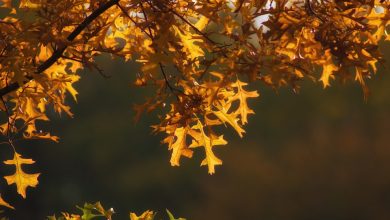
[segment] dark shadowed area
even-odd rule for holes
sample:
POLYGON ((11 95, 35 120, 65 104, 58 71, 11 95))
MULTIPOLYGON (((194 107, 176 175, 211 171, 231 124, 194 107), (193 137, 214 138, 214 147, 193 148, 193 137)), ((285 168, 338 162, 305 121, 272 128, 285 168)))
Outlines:
MULTIPOLYGON (((369 83, 372 95, 366 104, 363 99, 361 90, 357 84, 342 85, 335 82, 324 91, 320 83, 304 82, 299 96, 287 88, 282 89, 277 93, 261 85, 256 85, 262 97, 251 102, 257 114, 250 117, 245 137, 241 140, 231 128, 224 129, 229 145, 217 149, 216 153, 224 162, 223 166, 218 166, 214 176, 207 175, 207 167, 198 167, 205 153, 200 149, 196 150, 193 159, 183 159, 180 167, 171 167, 169 163, 170 153, 165 145, 161 145, 162 136, 152 136, 150 125, 158 123, 156 114, 145 115, 136 126, 133 121, 134 113, 131 108, 133 104, 142 102, 147 95, 152 95, 148 89, 138 89, 130 86, 137 70, 137 66, 102 58, 99 64, 111 78, 106 79, 95 72, 81 73, 82 79, 76 86, 79 92, 77 104, 71 100, 74 118, 52 114, 50 125, 42 125, 61 138, 60 143, 40 141, 19 142, 18 146, 23 155, 37 161, 32 170, 41 173, 38 188, 28 188, 25 201, 16 193, 15 186, 6 186, 5 180, 1 179, 1 194, 8 201, 12 201, 17 210, 5 212, 12 219, 43 219, 47 216, 63 211, 78 212, 74 205, 81 205, 85 202, 101 201, 104 206, 115 208, 117 219, 127 219, 130 211, 138 213, 150 209, 162 212, 167 208, 177 216, 198 220, 221 219, 227 220, 248 219, 316 219, 320 220, 355 219, 390 219, 390 79, 389 70, 381 67, 378 73, 369 83)), ((11 158, 9 150, 1 149, 1 161, 11 158)), ((8 175, 13 171, 2 166, 1 175, 8 175)), ((387 43, 385 58, 390 61, 390 47, 387 43)))

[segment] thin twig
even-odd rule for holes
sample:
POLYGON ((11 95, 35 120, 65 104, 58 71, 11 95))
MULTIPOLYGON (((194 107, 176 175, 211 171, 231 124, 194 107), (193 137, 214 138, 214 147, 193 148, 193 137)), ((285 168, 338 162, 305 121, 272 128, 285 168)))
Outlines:
POLYGON ((176 97, 179 101, 179 97, 175 94, 178 92, 181 94, 185 94, 184 93, 183 91, 172 86, 169 81, 165 72, 164 67, 160 61, 159 64, 160 69, 165 81, 165 83, 171 92, 176 95, 176 97))

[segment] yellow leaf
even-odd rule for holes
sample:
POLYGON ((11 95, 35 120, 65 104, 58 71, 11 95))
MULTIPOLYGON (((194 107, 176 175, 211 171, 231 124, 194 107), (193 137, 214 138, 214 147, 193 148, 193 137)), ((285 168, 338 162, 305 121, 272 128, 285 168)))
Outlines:
POLYGON ((25 101, 22 106, 29 118, 38 118, 42 120, 48 120, 48 119, 45 115, 38 111, 40 110, 38 109, 34 99, 30 98, 26 98, 25 101))
POLYGON ((213 146, 218 145, 226 145, 227 141, 223 139, 223 135, 217 137, 217 136, 210 134, 210 136, 206 135, 205 131, 204 133, 204 128, 202 123, 198 120, 197 124, 192 127, 192 129, 195 129, 200 131, 190 130, 189 133, 194 139, 189 147, 192 148, 203 146, 204 146, 206 155, 206 158, 201 162, 201 166, 208 165, 208 170, 209 174, 211 174, 215 173, 215 166, 218 165, 222 165, 222 161, 214 155, 212 148, 213 146))
MULTIPOLYGON (((277 48, 276 47, 276 52, 284 55, 289 57, 292 61, 293 60, 296 58, 297 50, 298 52, 299 39, 298 42, 292 41, 294 42, 291 42, 283 43, 281 47, 277 48)), ((281 39, 282 42, 288 41, 289 39, 288 37, 284 36, 282 36, 281 39)))
MULTIPOLYGON (((45 71, 48 75, 51 78, 58 79, 62 79, 60 80, 64 82, 61 86, 69 92, 72 96, 75 101, 77 101, 77 99, 76 95, 78 94, 76 90, 74 89, 73 84, 73 83, 77 82, 81 78, 79 75, 73 74, 68 74, 68 72, 66 69, 69 63, 57 63, 52 65, 49 69, 45 71)), ((76 63, 72 61, 70 69, 72 69, 72 72, 75 71, 81 67, 74 64, 76 63)))
POLYGON ((80 77, 79 75, 68 75, 70 82, 66 82, 65 85, 66 90, 70 93, 75 101, 77 101, 77 97, 75 96, 79 93, 74 89, 73 84, 73 83, 79 81, 80 77))
POLYGON ((375 27, 374 33, 371 35, 369 37, 372 42, 376 44, 387 34, 386 31, 386 26, 388 25, 389 19, 385 17, 388 16, 386 13, 377 13, 375 9, 373 9, 367 17, 368 22, 366 23, 368 24, 375 27))
POLYGON ((21 0, 20 3, 19 7, 22 8, 24 8, 35 9, 40 7, 39 0, 21 0))
POLYGON ((371 55, 367 50, 363 49, 362 48, 361 53, 367 61, 366 61, 369 66, 371 66, 371 67, 373 71, 373 73, 376 73, 377 71, 376 63, 379 61, 371 55))
POLYGON ((227 123, 231 125, 236 131, 241 138, 243 137, 243 133, 245 133, 245 130, 241 128, 241 127, 238 123, 237 113, 230 113, 229 115, 228 111, 230 107, 230 105, 227 106, 229 107, 223 107, 222 110, 216 111, 212 111, 214 115, 216 115, 222 122, 226 124, 227 123))
POLYGON ((183 47, 189 58, 192 60, 202 56, 205 54, 201 47, 194 43, 203 42, 203 40, 199 38, 201 36, 194 34, 189 33, 191 32, 187 32, 185 33, 175 26, 173 26, 173 28, 178 36, 180 37, 183 47))
POLYGON ((362 71, 362 69, 358 67, 355 67, 356 74, 355 76, 355 80, 359 82, 361 85, 365 85, 365 83, 364 79, 368 73, 369 72, 366 72, 362 71))
POLYGON ((180 158, 182 155, 191 158, 193 153, 190 149, 188 149, 186 142, 186 138, 188 130, 185 128, 181 127, 175 129, 174 134, 171 138, 168 137, 170 140, 168 144, 169 146, 169 150, 172 150, 172 154, 171 157, 170 162, 172 166, 179 166, 180 164, 180 158))
POLYGON ((329 49, 325 51, 325 61, 324 59, 321 63, 323 67, 321 78, 318 80, 323 82, 324 89, 325 88, 328 86, 330 86, 329 79, 332 78, 333 80, 334 76, 333 73, 338 70, 340 69, 335 65, 334 64, 332 60, 332 56, 330 51, 329 49))
POLYGON ((146 211, 142 214, 139 216, 138 216, 134 213, 130 213, 130 220, 153 220, 155 215, 156 214, 152 211, 148 210, 146 211))
POLYGON ((82 220, 81 216, 80 215, 72 214, 64 212, 61 213, 65 220, 82 220))
POLYGON ((237 88, 237 93, 232 97, 231 97, 229 101, 232 102, 236 100, 238 100, 240 103, 239 107, 236 112, 241 115, 241 122, 243 125, 247 123, 247 115, 250 114, 254 114, 254 111, 248 107, 247 100, 249 98, 255 98, 259 96, 259 95, 257 91, 247 91, 243 89, 243 86, 247 85, 247 83, 241 81, 237 79, 237 80, 232 86, 237 88))
POLYGON ((38 179, 39 173, 31 174, 25 173, 22 169, 22 165, 25 164, 32 164, 36 162, 31 159, 26 159, 21 157, 21 155, 15 152, 14 154, 14 158, 12 160, 8 160, 4 161, 5 164, 10 165, 15 165, 16 169, 15 174, 8 176, 3 177, 6 179, 8 185, 14 184, 15 183, 17 187, 17 192, 24 198, 26 198, 26 188, 30 186, 31 187, 35 187, 38 183, 38 179))
POLYGON ((0 206, 3 206, 11 209, 15 209, 15 208, 5 201, 3 199, 1 196, 1 193, 0 195, 0 206))
POLYGON ((207 24, 208 24, 209 20, 207 17, 203 16, 196 22, 195 26, 197 29, 201 31, 206 28, 207 24))
POLYGON ((52 51, 50 47, 47 47, 43 45, 40 46, 40 51, 37 58, 39 59, 37 60, 43 62, 47 60, 48 60, 51 55, 52 55, 52 51))

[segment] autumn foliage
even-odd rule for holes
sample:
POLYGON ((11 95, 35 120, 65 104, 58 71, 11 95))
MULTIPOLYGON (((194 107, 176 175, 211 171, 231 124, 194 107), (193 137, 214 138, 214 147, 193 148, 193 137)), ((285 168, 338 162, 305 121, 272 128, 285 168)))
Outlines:
MULTIPOLYGON (((19 194, 26 198, 26 188, 37 186, 39 173, 29 174, 23 170, 22 165, 32 165, 34 160, 22 157, 23 147, 16 144, 19 139, 47 139, 58 142, 58 137, 39 128, 37 122, 49 121, 47 110, 52 109, 59 114, 72 115, 67 96, 76 100, 77 92, 74 86, 80 79, 80 70, 87 68, 104 74, 95 61, 96 57, 107 53, 113 58, 141 64, 139 71, 130 73, 136 76, 134 86, 151 88, 155 94, 143 103, 135 105, 136 121, 142 117, 142 113, 160 110, 159 123, 152 126, 154 132, 165 134, 164 142, 172 153, 170 161, 172 166, 179 166, 182 157, 191 158, 197 148, 202 148, 206 155, 201 164, 207 166, 210 174, 214 174, 216 165, 222 165, 222 160, 213 153, 214 147, 228 143, 217 127, 224 126, 233 128, 239 137, 243 137, 248 118, 255 111, 248 105, 248 100, 257 98, 261 95, 249 85, 268 86, 277 89, 283 86, 288 86, 298 93, 302 79, 320 81, 325 89, 334 81, 356 81, 361 85, 365 98, 370 94, 365 81, 376 73, 377 67, 383 60, 379 47, 379 41, 390 41, 389 29, 390 3, 385 0, 356 0, 348 1, 326 0, 176 0, 51 0, 21 0, 16 2, 9 0, 0 0, 1 10, 5 12, 0 21, 0 107, 5 119, 1 123, 0 130, 6 141, 2 144, 10 146, 15 156, 3 162, 5 166, 15 166, 15 173, 4 177, 9 185, 15 184, 19 194)), ((0 198, 0 205, 13 207, 0 198)))

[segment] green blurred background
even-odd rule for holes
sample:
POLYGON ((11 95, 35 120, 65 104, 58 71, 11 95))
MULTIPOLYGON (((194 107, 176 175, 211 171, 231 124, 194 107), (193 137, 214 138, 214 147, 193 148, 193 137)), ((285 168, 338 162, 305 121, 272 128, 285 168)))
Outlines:
MULTIPOLYGON (((87 202, 101 201, 106 208, 113 207, 117 211, 116 219, 127 219, 130 210, 139 213, 150 208, 162 212, 167 208, 178 216, 199 220, 218 219, 270 219, 390 219, 390 78, 389 71, 381 67, 378 73, 369 83, 372 95, 366 104, 363 99, 361 90, 357 84, 342 85, 335 83, 324 91, 320 83, 305 82, 299 95, 295 95, 287 87, 277 92, 258 84, 261 97, 251 103, 257 113, 251 117, 245 137, 241 139, 229 128, 224 130, 230 143, 215 150, 225 164, 216 168, 216 175, 207 175, 207 167, 198 167, 204 155, 202 150, 197 150, 193 159, 183 159, 181 167, 171 167, 169 163, 170 153, 165 145, 160 144, 161 136, 152 136, 150 125, 159 123, 155 114, 147 115, 137 124, 133 123, 132 104, 141 102, 151 93, 146 89, 140 89, 130 86, 138 67, 102 57, 99 64, 111 78, 107 80, 94 72, 81 73, 82 79, 76 86, 80 94, 77 103, 70 101, 75 117, 71 119, 63 114, 60 118, 53 113, 49 129, 62 138, 59 144, 42 141, 31 141, 18 144, 19 150, 26 157, 34 158, 37 162, 30 171, 42 172, 37 189, 29 188, 25 200, 16 194, 15 186, 6 186, 5 179, 1 180, 1 191, 4 198, 11 202, 18 210, 5 212, 12 219, 43 219, 47 216, 64 211, 77 211, 75 205, 87 202)), ((1 161, 10 158, 12 153, 5 147, 1 147, 1 161)), ((1 175, 8 175, 13 171, 2 166, 1 175)), ((385 47, 385 58, 390 59, 390 44, 385 47)))

